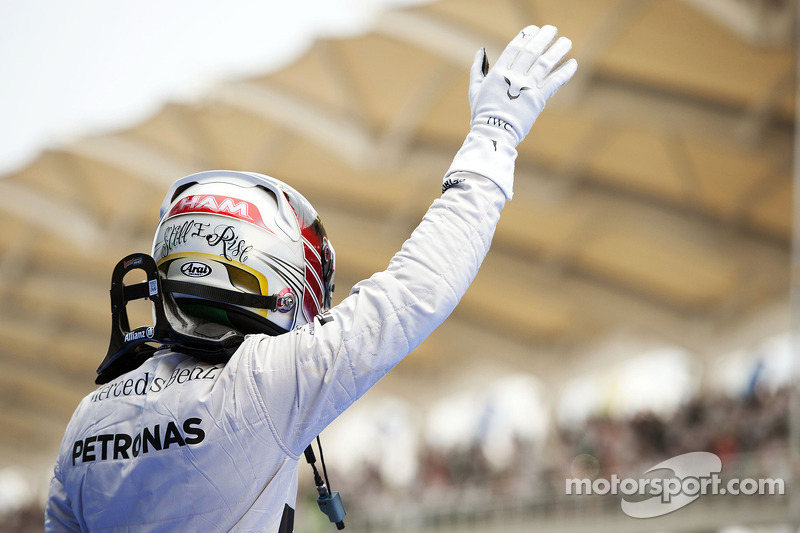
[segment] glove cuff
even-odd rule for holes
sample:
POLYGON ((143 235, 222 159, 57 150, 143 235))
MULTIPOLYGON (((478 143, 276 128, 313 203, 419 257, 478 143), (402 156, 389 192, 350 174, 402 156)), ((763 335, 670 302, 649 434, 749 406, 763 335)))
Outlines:
POLYGON ((453 173, 462 171, 480 175, 494 182, 503 192, 507 200, 511 200, 513 193, 514 167, 517 152, 515 148, 503 142, 490 139, 481 135, 473 130, 467 136, 462 146, 455 156, 449 168, 444 177, 446 179, 453 173))

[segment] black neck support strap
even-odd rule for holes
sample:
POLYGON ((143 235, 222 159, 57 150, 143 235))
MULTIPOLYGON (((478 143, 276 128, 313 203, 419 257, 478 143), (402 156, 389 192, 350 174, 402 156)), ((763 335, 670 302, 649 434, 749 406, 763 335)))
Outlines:
POLYGON ((266 296, 244 293, 187 282, 162 279, 154 259, 146 254, 137 253, 127 256, 116 265, 112 274, 111 290, 112 324, 109 348, 106 356, 97 370, 96 384, 106 383, 127 372, 136 368, 163 346, 180 346, 181 351, 205 361, 215 363, 227 361, 236 350, 244 339, 244 334, 230 327, 191 316, 183 312, 178 305, 173 294, 206 299, 231 305, 275 310, 295 305, 292 297, 266 296), (155 325, 130 328, 126 305, 129 301, 148 298, 153 304, 155 325), (136 269, 144 271, 148 281, 126 286, 123 282, 124 277, 131 271, 136 269))

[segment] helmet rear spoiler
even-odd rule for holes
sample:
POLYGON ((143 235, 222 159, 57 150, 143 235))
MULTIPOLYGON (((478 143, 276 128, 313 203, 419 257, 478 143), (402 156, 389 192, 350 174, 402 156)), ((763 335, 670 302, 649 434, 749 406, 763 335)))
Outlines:
MULTIPOLYGON (((107 354, 97 370, 96 384, 104 384, 127 372, 136 368, 164 346, 180 345, 183 352, 209 362, 223 362, 228 360, 244 339, 244 334, 227 326, 189 316, 180 309, 171 293, 172 289, 187 294, 192 287, 164 287, 173 283, 161 278, 155 260, 147 254, 136 253, 124 257, 113 269, 110 293, 112 316, 111 336, 107 354), (127 310, 128 301, 147 299, 153 303, 155 325, 130 328, 127 310), (145 282, 126 286, 123 281, 128 272, 138 269, 144 271, 147 277, 145 282)), ((273 302, 272 307, 280 303, 273 302)))

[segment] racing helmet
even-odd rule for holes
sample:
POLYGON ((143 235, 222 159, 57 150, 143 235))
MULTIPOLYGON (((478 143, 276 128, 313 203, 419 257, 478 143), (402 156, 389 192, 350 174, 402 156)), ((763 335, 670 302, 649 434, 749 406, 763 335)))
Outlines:
POLYGON ((285 183, 263 174, 225 170, 216 170, 192 174, 173 183, 162 204, 152 250, 161 278, 171 282, 173 298, 185 313, 231 327, 243 333, 264 333, 276 335, 313 321, 314 317, 328 309, 334 288, 335 253, 317 213, 308 200, 285 183), (270 301, 269 305, 249 306, 246 302, 256 301, 261 295, 270 301), (231 298, 242 294, 251 295, 249 299, 231 298))

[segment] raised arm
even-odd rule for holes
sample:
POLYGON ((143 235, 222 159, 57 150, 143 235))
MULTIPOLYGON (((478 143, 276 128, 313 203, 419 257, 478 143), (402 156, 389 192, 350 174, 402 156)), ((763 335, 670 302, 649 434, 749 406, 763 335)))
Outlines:
POLYGON ((484 49, 477 52, 470 76, 471 130, 444 178, 442 197, 434 201, 415 231, 391 261, 387 269, 355 285, 346 299, 313 322, 289 334, 274 338, 252 338, 248 340, 256 387, 264 399, 276 436, 297 456, 324 427, 356 400, 446 319, 463 296, 487 253, 501 209, 512 194, 516 146, 526 136, 550 96, 574 74, 578 64, 571 59, 554 70, 571 48, 569 39, 556 39, 556 28, 528 26, 513 39, 490 71, 484 49))

